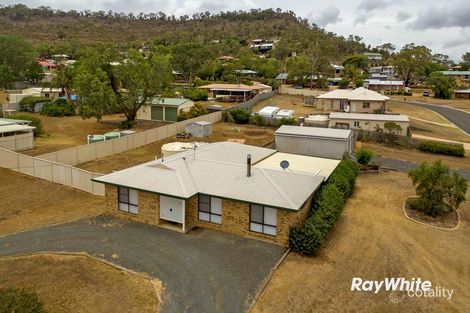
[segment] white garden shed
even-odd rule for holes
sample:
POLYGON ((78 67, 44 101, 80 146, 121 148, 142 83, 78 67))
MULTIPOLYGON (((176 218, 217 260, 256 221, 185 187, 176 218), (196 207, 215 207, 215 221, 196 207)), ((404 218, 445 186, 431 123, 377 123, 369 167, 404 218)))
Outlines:
POLYGON ((257 113, 261 116, 265 118, 275 118, 277 113, 280 110, 279 107, 271 106, 268 106, 264 107, 257 113))
POLYGON ((185 132, 190 134, 195 137, 202 137, 209 136, 212 134, 213 130, 213 124, 209 122, 205 121, 200 121, 198 122, 188 123, 185 128, 185 132))

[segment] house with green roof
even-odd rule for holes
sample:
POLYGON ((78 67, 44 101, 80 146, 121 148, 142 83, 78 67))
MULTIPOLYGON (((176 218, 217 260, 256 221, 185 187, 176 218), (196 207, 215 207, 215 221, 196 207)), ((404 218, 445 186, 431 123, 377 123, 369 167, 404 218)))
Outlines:
POLYGON ((144 105, 138 110, 137 115, 137 119, 143 120, 147 120, 169 122, 177 122, 177 116, 182 112, 186 112, 190 110, 190 108, 194 106, 194 102, 188 99, 174 98, 152 98, 144 105))

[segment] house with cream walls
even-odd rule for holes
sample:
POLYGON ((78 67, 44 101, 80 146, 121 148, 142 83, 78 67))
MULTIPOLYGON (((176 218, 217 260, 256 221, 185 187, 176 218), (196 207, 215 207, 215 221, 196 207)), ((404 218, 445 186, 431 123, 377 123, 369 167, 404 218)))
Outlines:
POLYGON ((391 99, 375 91, 361 87, 354 89, 337 89, 318 96, 316 97, 315 101, 318 108, 325 112, 340 112, 363 113, 370 113, 385 112, 387 109, 387 102, 391 99))

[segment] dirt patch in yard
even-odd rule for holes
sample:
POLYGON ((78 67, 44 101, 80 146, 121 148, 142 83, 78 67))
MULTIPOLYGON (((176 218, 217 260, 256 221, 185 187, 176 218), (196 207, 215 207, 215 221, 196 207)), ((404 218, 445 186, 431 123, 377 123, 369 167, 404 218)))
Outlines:
POLYGON ((77 165, 77 167, 93 172, 104 173, 109 173, 115 170, 120 170, 159 158, 161 157, 161 147, 165 144, 171 142, 192 142, 196 141, 203 142, 214 142, 232 140, 241 140, 246 144, 258 146, 265 146, 274 140, 274 128, 268 127, 260 127, 253 125, 239 125, 232 123, 225 123, 222 122, 214 124, 213 135, 202 138, 182 139, 175 136, 132 150, 77 165))
MULTIPOLYGON (((40 137, 36 137, 34 143, 36 148, 21 152, 28 155, 35 156, 80 145, 87 144, 87 135, 102 134, 112 131, 119 131, 119 121, 126 119, 122 114, 107 115, 103 117, 103 121, 109 123, 99 123, 93 118, 83 120, 80 116, 60 117, 52 117, 44 116, 38 113, 27 113, 21 112, 21 114, 31 115, 41 119, 44 129, 45 135, 40 137)), ((133 129, 138 131, 156 127, 149 123, 133 129)))
POLYGON ((2 195, 0 203, 0 235, 3 235, 20 231, 57 223, 61 223, 86 217, 97 215, 102 213, 105 205, 104 198, 99 196, 95 196, 63 185, 57 184, 29 176, 6 169, 0 167, 0 194, 2 195))
POLYGON ((158 301, 155 297, 151 281, 143 277, 120 270, 114 267, 83 256, 76 256, 43 254, 29 256, 0 258, 0 288, 10 287, 31 289, 37 292, 40 298, 44 301, 46 310, 52 312, 153 312, 157 310, 158 301))
POLYGON ((358 149, 361 145, 373 151, 375 155, 382 157, 414 162, 418 164, 424 161, 433 162, 438 160, 442 160, 446 164, 455 169, 459 169, 470 170, 470 156, 460 157, 449 156, 429 153, 422 152, 417 150, 398 146, 391 146, 383 144, 372 143, 366 142, 356 144, 358 149))
POLYGON ((272 313, 281 312, 378 312, 470 312, 470 298, 466 295, 470 285, 470 274, 468 264, 470 256, 470 203, 466 202, 461 208, 463 222, 460 228, 451 232, 445 232, 410 222, 402 213, 402 206, 404 199, 415 194, 410 180, 405 174, 389 172, 376 175, 360 175, 357 182, 357 189, 348 202, 339 220, 319 256, 310 258, 291 253, 276 272, 252 311, 257 313, 266 312, 272 313), (455 290, 451 299, 437 298, 398 297, 382 290, 377 294, 366 292, 351 291, 351 284, 353 276, 368 280, 382 280, 386 277, 420 278, 431 281, 433 288, 439 286, 455 290), (398 303, 391 302, 391 298, 398 300, 398 303))

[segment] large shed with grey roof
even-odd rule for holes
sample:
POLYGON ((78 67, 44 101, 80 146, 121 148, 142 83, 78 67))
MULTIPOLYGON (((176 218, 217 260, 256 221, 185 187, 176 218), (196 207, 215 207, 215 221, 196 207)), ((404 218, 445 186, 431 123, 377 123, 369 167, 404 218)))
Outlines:
POLYGON ((186 232, 196 226, 210 228, 287 245, 289 228, 300 224, 308 213, 315 192, 337 166, 340 161, 297 156, 290 154, 279 154, 277 150, 229 142, 220 142, 203 145, 192 151, 187 151, 106 175, 93 179, 106 185, 107 212, 139 221, 186 232), (276 165, 281 160, 285 160, 293 164, 287 171, 276 165))
POLYGON ((324 158, 335 159, 341 159, 346 155, 352 153, 354 148, 354 139, 353 134, 350 130, 327 128, 283 125, 275 131, 275 137, 276 149, 281 152, 324 158))

